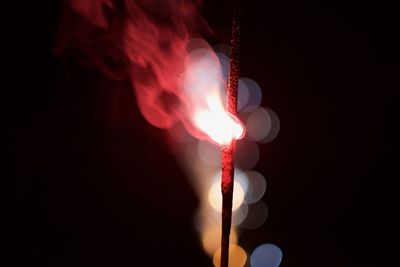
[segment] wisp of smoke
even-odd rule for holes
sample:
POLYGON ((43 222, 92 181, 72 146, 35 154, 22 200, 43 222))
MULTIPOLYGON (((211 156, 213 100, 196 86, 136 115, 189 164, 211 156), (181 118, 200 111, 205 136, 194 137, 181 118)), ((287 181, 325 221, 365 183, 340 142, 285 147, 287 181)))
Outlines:
POLYGON ((122 79, 129 78, 132 84, 140 111, 148 122, 159 128, 169 128, 180 118, 186 117, 182 112, 182 105, 189 104, 182 89, 182 75, 187 54, 186 48, 189 38, 199 37, 199 32, 209 29, 198 13, 200 1, 178 0, 65 0, 55 50, 55 54, 73 56, 84 66, 96 67, 109 77, 115 79, 122 79))

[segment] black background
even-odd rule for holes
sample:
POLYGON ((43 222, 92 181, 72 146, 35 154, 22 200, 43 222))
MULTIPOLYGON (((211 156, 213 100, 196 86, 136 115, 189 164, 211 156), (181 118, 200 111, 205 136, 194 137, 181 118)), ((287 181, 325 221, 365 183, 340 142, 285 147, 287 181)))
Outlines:
MULTIPOLYGON (((6 134, 4 152, 7 159, 3 170, 5 185, 5 240, 8 266, 213 266, 202 250, 193 226, 193 218, 198 200, 167 145, 164 132, 147 124, 138 111, 128 82, 111 81, 95 70, 83 69, 72 61, 61 61, 53 55, 52 49, 60 8, 58 1, 31 2, 2 7, 5 80, 2 87, 3 124, 6 134)), ((398 64, 397 17, 394 7, 384 3, 369 5, 365 2, 285 1, 249 1, 244 4, 241 56, 241 74, 257 81, 263 89, 263 105, 276 111, 282 123, 279 137, 270 144, 261 146, 261 156, 256 168, 267 177, 268 189, 264 198, 269 208, 269 217, 261 229, 243 232, 239 243, 249 252, 259 244, 269 242, 279 245, 284 254, 281 266, 388 266, 393 250, 392 218, 396 212, 394 192, 396 154, 394 126, 397 122, 396 113, 398 64)), ((216 34, 208 39, 213 43, 229 41, 232 4, 227 1, 206 1, 201 12, 216 34)))

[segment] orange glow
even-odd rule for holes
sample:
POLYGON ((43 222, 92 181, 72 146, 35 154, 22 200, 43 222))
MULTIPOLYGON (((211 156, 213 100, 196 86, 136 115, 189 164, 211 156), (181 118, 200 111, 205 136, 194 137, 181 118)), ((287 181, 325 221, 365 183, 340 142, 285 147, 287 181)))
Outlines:
MULTIPOLYGON (((219 224, 215 224, 217 225, 210 225, 205 228, 202 232, 202 234, 201 239, 204 250, 211 256, 218 250, 221 244, 221 228, 219 224)), ((236 229, 232 229, 230 236, 230 243, 233 244, 237 244, 238 240, 237 234, 235 230, 236 229)))
MULTIPOLYGON (((229 267, 244 267, 246 263, 247 259, 247 254, 245 250, 239 246, 234 244, 230 244, 229 247, 229 267)), ((213 263, 215 267, 220 267, 220 259, 221 249, 219 248, 215 253, 213 257, 213 263)))
POLYGON ((213 141, 221 145, 229 144, 233 139, 240 139, 244 134, 244 128, 233 116, 226 112, 223 106, 220 98, 216 93, 207 97, 206 101, 207 105, 206 109, 199 110, 194 117, 194 122, 196 126, 202 131, 208 135, 213 141))

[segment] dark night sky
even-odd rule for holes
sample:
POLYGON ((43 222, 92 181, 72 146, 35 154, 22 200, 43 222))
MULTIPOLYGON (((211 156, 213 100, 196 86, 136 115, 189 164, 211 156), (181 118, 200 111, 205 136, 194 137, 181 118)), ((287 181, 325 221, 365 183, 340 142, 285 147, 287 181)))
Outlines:
MULTIPOLYGON (((138 111, 128 83, 109 80, 98 72, 80 67, 71 60, 64 62, 53 56, 51 48, 59 12, 58 1, 14 5, 3 9, 15 15, 3 23, 6 60, 6 81, 3 85, 5 144, 6 161, 3 179, 6 183, 6 238, 7 253, 11 262, 3 266, 213 266, 202 250, 193 226, 193 217, 198 201, 183 172, 167 147, 164 132, 147 124, 138 111)), ((281 266, 316 267, 389 266, 391 250, 391 217, 396 210, 393 192, 395 153, 393 125, 398 121, 395 113, 398 85, 393 76, 398 75, 397 15, 393 6, 368 6, 365 2, 283 1, 249 1, 244 6, 241 57, 241 74, 257 81, 263 89, 263 105, 276 111, 281 121, 281 130, 277 139, 261 148, 260 159, 255 169, 267 176, 268 188, 264 199, 269 208, 269 217, 263 227, 242 233, 240 244, 249 252, 261 243, 271 242, 280 246, 284 254, 281 266)), ((206 1, 202 13, 215 32, 215 36, 209 38, 210 43, 225 42, 229 39, 231 6, 227 1, 206 1)))

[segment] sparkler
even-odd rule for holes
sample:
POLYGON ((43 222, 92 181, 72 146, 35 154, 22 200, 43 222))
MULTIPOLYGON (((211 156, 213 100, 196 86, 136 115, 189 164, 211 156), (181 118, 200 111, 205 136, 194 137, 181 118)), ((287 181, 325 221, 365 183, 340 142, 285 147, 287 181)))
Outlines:
MULTIPOLYGON (((229 255, 229 238, 231 229, 232 213, 232 201, 233 195, 234 173, 235 157, 236 147, 236 139, 232 137, 232 140, 227 144, 222 145, 222 174, 221 181, 222 203, 222 222, 221 245, 221 250, 220 267, 228 267, 229 255)), ((237 106, 239 63, 239 49, 240 29, 238 8, 234 10, 232 25, 231 40, 230 65, 228 79, 227 106, 228 112, 234 115, 237 115, 237 106)))
POLYGON ((187 36, 198 36, 194 30, 199 22, 196 5, 186 0, 173 1, 163 0, 155 6, 151 3, 146 4, 128 0, 123 7, 116 0, 98 1, 70 1, 68 12, 73 11, 66 18, 67 30, 63 30, 57 49, 60 53, 65 53, 69 45, 83 53, 89 64, 97 65, 103 72, 110 76, 116 76, 106 63, 110 61, 129 66, 128 71, 135 93, 139 108, 146 120, 156 127, 169 129, 177 120, 181 122, 194 137, 212 142, 220 145, 222 150, 222 173, 221 182, 222 206, 221 267, 228 267, 229 239, 231 228, 236 140, 242 138, 245 132, 244 127, 236 117, 237 111, 239 60, 239 9, 237 4, 233 14, 229 73, 227 88, 227 109, 225 109, 221 96, 221 66, 216 55, 205 41, 197 39, 192 42, 196 45, 189 46, 187 36), (159 13, 150 15, 147 11, 158 6, 161 2, 163 7, 159 13), (109 21, 110 13, 123 18, 116 23, 109 21), (92 43, 102 43, 101 52, 93 48, 92 43), (188 51, 183 51, 186 44, 188 51), (165 95, 172 96, 166 100, 165 95), (171 20, 164 20, 167 16, 171 20), (175 99, 169 103, 168 99, 175 99), (83 19, 76 20, 77 16, 83 19))

